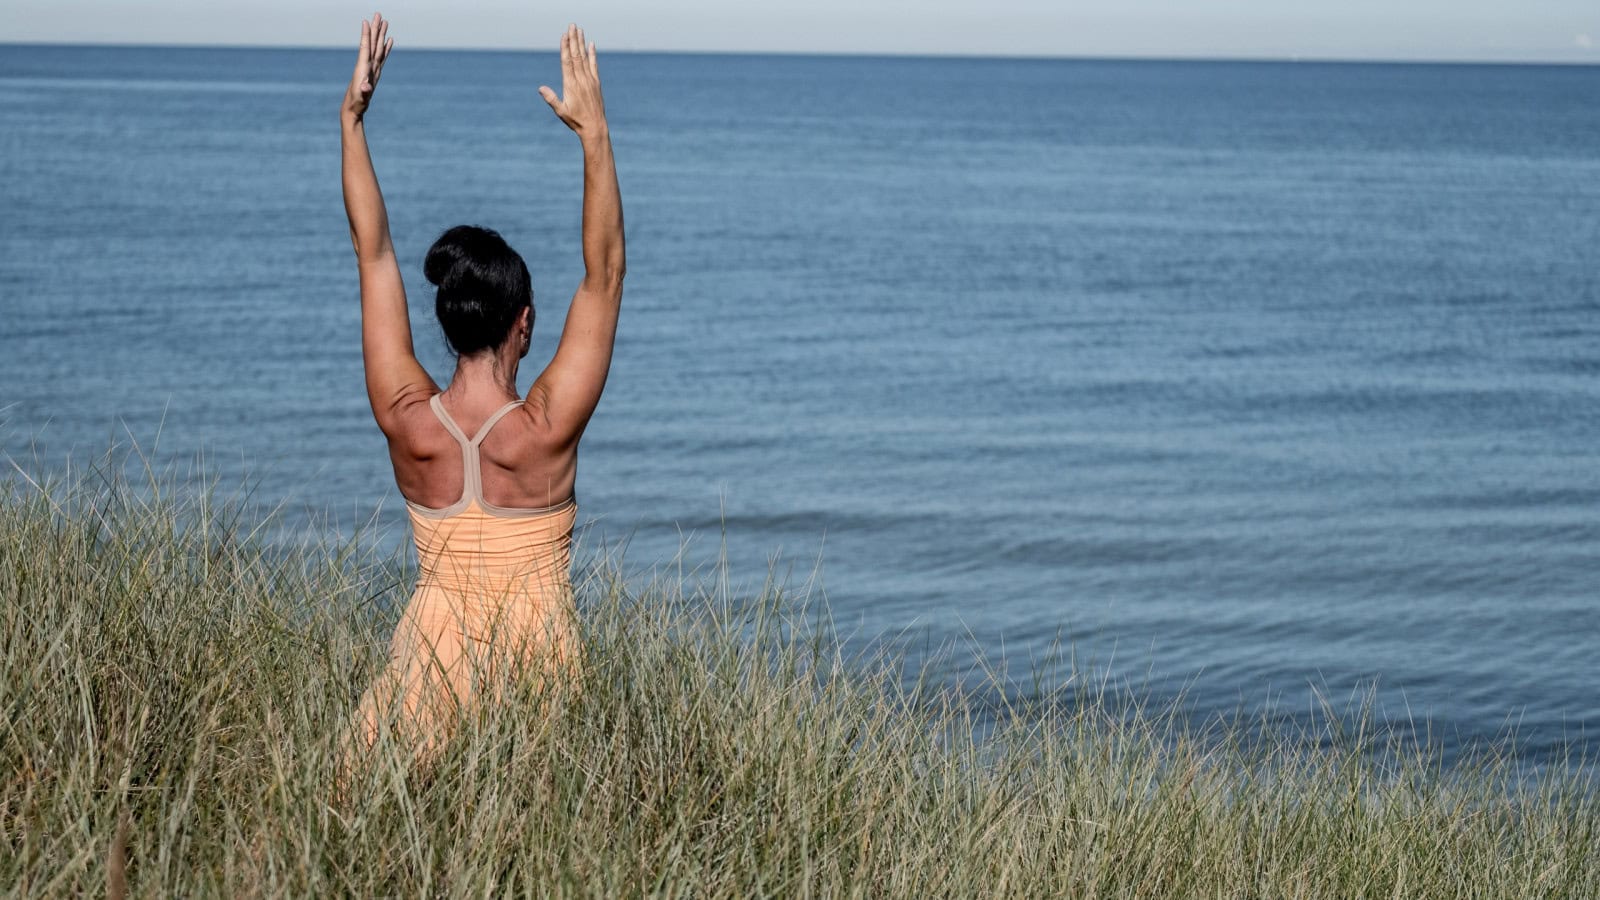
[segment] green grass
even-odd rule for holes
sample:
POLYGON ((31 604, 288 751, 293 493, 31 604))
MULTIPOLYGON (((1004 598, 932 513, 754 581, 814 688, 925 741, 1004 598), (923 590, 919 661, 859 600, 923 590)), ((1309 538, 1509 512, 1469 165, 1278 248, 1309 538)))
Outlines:
POLYGON ((1008 715, 980 747, 971 740, 976 707, 966 695, 903 687, 893 659, 842 660, 817 608, 769 581, 747 592, 731 589, 726 573, 633 585, 605 558, 586 564, 579 585, 589 668, 575 697, 543 697, 532 679, 512 685, 505 702, 473 709, 437 758, 418 763, 403 742, 382 738, 340 794, 339 763, 355 698, 373 675, 407 584, 401 567, 330 539, 274 551, 249 536, 251 517, 178 484, 129 486, 93 474, 40 486, 14 474, 0 491, 0 891, 12 896, 217 896, 1152 897, 1600 897, 1600 811, 1586 766, 1555 766, 1532 780, 1496 756, 1446 771, 1422 752, 1373 752, 1373 735, 1351 731, 1284 738, 1247 725, 1192 734, 1180 720, 1078 693, 1008 715))

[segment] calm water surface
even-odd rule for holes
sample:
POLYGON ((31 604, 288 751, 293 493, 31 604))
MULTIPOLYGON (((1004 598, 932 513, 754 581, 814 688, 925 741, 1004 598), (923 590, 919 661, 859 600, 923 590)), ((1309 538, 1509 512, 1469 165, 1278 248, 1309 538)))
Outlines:
MULTIPOLYGON (((608 55, 604 72, 629 225, 630 280, 612 380, 585 442, 578 494, 592 542, 628 540, 632 567, 715 556, 724 528, 736 575, 758 584, 773 556, 819 577, 839 626, 857 640, 960 647, 941 667, 950 678, 967 668, 967 641, 1025 671, 1059 634, 1099 676, 1130 680, 1161 699, 1183 688, 1199 714, 1275 701, 1288 715, 1374 684, 1385 715, 1426 719, 1449 750, 1515 725, 1536 760, 1600 725, 1597 594, 1600 577, 1600 68, 1399 66, 608 55)), ((0 48, 0 449, 43 471, 131 436, 176 460, 203 450, 226 480, 246 471, 292 523, 325 511, 347 530, 376 514, 383 541, 404 541, 402 507, 361 387, 355 276, 339 194, 337 105, 350 64, 346 51, 0 48)), ((539 317, 524 387, 550 353, 578 273, 579 151, 533 91, 558 73, 552 55, 405 51, 388 68, 368 126, 411 296, 419 354, 440 380, 450 372, 420 268, 424 249, 444 227, 466 221, 496 227, 529 258, 539 317)))

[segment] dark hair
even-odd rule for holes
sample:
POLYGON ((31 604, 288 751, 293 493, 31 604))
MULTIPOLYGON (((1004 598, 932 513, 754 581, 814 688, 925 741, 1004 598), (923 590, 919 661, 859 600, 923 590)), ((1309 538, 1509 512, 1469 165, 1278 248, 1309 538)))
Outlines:
POLYGON ((425 278, 437 287, 436 312, 450 347, 459 355, 470 355, 503 345, 523 307, 531 308, 533 296, 530 273, 523 259, 494 231, 483 227, 463 225, 447 229, 428 250, 424 265, 425 278))

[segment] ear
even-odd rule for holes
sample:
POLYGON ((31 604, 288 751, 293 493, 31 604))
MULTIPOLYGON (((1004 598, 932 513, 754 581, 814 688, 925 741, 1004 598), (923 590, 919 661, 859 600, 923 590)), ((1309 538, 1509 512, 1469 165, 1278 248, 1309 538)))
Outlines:
POLYGON ((515 329, 522 333, 522 344, 519 358, 525 358, 531 347, 531 330, 532 306, 524 308, 518 316, 515 329))

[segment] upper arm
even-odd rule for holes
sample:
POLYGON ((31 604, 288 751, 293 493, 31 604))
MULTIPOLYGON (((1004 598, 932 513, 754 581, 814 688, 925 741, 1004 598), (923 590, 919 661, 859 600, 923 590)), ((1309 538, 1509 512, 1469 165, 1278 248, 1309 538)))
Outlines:
POLYGON ((529 401, 542 407, 542 416, 560 443, 571 444, 578 440, 597 406, 609 372, 620 308, 622 281, 619 274, 616 278, 586 278, 574 296, 557 350, 552 360, 535 381, 529 392, 529 401))
POLYGON ((414 395, 438 391, 431 378, 415 358, 403 281, 397 262, 391 250, 372 259, 359 260, 363 359, 367 392, 374 416, 385 435, 394 436, 399 412, 414 395))

